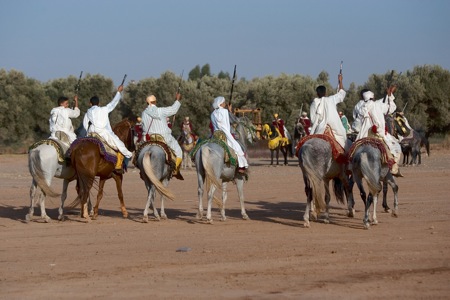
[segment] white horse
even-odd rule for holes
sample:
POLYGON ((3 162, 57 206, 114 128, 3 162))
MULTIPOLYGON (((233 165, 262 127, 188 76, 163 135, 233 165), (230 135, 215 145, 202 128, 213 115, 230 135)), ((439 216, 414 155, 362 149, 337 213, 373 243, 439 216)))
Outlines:
MULTIPOLYGON (((225 204, 227 200, 227 182, 234 181, 236 185, 241 208, 241 215, 244 220, 249 219, 244 206, 244 197, 243 186, 246 175, 236 172, 237 166, 230 164, 229 165, 224 162, 225 154, 225 149, 217 143, 210 140, 201 146, 195 154, 195 163, 197 172, 198 184, 198 211, 196 216, 200 221, 203 217, 203 205, 202 201, 204 189, 204 185, 206 182, 206 190, 208 193, 208 202, 206 218, 208 223, 213 223, 211 213, 212 199, 216 200, 220 208, 222 222, 226 220, 225 209, 225 204), (222 201, 220 202, 214 195, 216 188, 222 189, 222 201)), ((253 138, 253 134, 248 134, 252 131, 251 126, 254 126, 244 117, 242 122, 240 119, 235 130, 239 137, 239 141, 243 147, 244 152, 247 152, 246 140, 252 142, 253 138)))
POLYGON ((362 145, 357 148, 352 156, 352 166, 353 180, 357 185, 359 189, 361 197, 365 205, 365 212, 363 221, 365 229, 369 229, 370 225, 369 218, 370 208, 373 201, 373 207, 372 224, 378 224, 376 212, 376 207, 379 193, 381 192, 383 182, 383 205, 386 211, 388 210, 386 201, 387 191, 387 184, 391 185, 394 193, 394 209, 392 212, 392 216, 397 217, 398 207, 398 187, 392 174, 390 173, 388 165, 386 163, 382 163, 380 150, 370 145, 362 145), (366 195, 363 184, 363 177, 367 183, 369 191, 369 195, 366 195))
MULTIPOLYGON (((32 220, 34 213, 34 207, 39 201, 41 212, 41 218, 48 222, 52 220, 47 214, 45 208, 45 200, 46 196, 55 197, 61 196, 61 200, 58 219, 63 221, 63 210, 64 202, 67 197, 67 190, 69 182, 76 178, 75 170, 71 166, 67 166, 65 162, 60 162, 58 159, 58 152, 56 147, 50 142, 46 143, 42 143, 35 148, 29 151, 28 158, 29 171, 32 177, 32 182, 30 190, 30 205, 29 212, 26 216, 26 222, 32 220), (51 184, 53 177, 63 179, 63 185, 62 194, 57 193, 51 188, 51 184)), ((65 149, 69 148, 68 141, 63 138, 63 148, 65 149)))
POLYGON ((305 187, 305 192, 307 196, 307 203, 303 217, 304 221, 304 227, 310 228, 310 212, 314 213, 312 218, 316 219, 318 214, 325 209, 325 223, 329 223, 329 213, 330 193, 329 182, 333 180, 333 191, 339 204, 344 204, 344 195, 346 196, 348 209, 347 214, 348 217, 353 217, 355 212, 354 209, 354 201, 348 177, 346 174, 345 165, 335 161, 332 154, 332 149, 329 143, 321 138, 317 138, 312 136, 312 138, 304 143, 300 149, 298 158, 300 167, 302 171, 305 187))
POLYGON ((143 222, 148 223, 148 213, 150 208, 153 208, 154 215, 157 220, 163 219, 167 219, 164 208, 164 198, 174 200, 175 196, 167 187, 170 179, 172 170, 171 170, 166 162, 166 152, 159 146, 150 144, 143 147, 140 151, 137 160, 137 166, 140 170, 141 179, 144 181, 148 193, 147 200, 143 215, 143 222), (161 194, 161 201, 160 216, 154 203, 154 200, 156 196, 156 190, 161 194))

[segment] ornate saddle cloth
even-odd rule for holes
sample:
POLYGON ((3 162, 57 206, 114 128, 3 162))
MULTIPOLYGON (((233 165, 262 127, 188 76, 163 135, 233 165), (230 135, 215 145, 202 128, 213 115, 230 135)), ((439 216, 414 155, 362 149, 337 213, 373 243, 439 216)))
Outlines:
POLYGON ((327 126, 325 131, 324 134, 315 134, 303 137, 298 143, 296 147, 296 151, 295 153, 297 157, 299 156, 299 152, 304 143, 309 140, 313 138, 319 138, 324 140, 328 142, 330 145, 332 149, 332 154, 333 158, 337 163, 344 164, 348 162, 347 156, 344 149, 336 140, 330 128, 327 126))
POLYGON ((49 138, 37 142, 30 146, 28 150, 29 151, 36 148, 41 145, 44 144, 52 146, 56 149, 59 163, 64 163, 65 159, 65 155, 69 148, 69 145, 58 140, 50 138, 49 138))
POLYGON ((352 161, 353 157, 354 154, 359 147, 363 145, 369 145, 377 149, 381 152, 381 160, 383 164, 388 164, 388 165, 391 170, 392 165, 395 163, 394 159, 387 146, 381 138, 370 137, 366 137, 356 141, 352 145, 348 153, 349 162, 350 161, 352 161))
POLYGON ((205 144, 210 142, 215 143, 222 147, 224 150, 224 161, 227 165, 236 166, 237 166, 237 155, 234 150, 227 145, 227 140, 226 136, 224 132, 220 130, 216 130, 213 135, 210 139, 200 140, 197 141, 197 143, 194 148, 189 154, 193 162, 194 161, 195 163, 195 156, 198 150, 205 144))
POLYGON ((137 159, 139 156, 142 149, 149 145, 154 145, 159 147, 163 149, 166 155, 166 162, 170 167, 170 174, 175 169, 176 163, 176 157, 175 153, 166 143, 162 135, 156 134, 151 134, 148 141, 144 141, 142 142, 138 145, 133 158, 133 163, 136 167, 137 165, 137 159))
POLYGON ((82 138, 77 138, 71 145, 68 151, 67 152, 67 156, 70 156, 71 153, 74 148, 78 145, 82 143, 89 142, 95 144, 99 147, 100 155, 104 157, 105 160, 112 163, 116 166, 117 160, 117 153, 118 151, 116 150, 104 140, 101 136, 96 133, 89 133, 89 136, 82 138))

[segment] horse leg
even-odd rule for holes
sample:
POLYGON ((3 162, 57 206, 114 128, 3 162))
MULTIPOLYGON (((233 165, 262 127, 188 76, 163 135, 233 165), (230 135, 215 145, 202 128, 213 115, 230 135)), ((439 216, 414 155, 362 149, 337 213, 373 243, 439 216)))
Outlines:
POLYGON ((98 215, 98 208, 101 200, 103 196, 104 185, 105 185, 106 180, 102 178, 100 178, 99 183, 97 198, 96 204, 94 207, 94 213, 92 217, 93 220, 97 219, 98 215))
POLYGON ((227 200, 227 182, 222 182, 222 205, 220 209, 221 215, 221 221, 226 221, 225 209, 225 205, 227 200))
POLYGON ((276 162, 278 166, 279 164, 279 158, 280 146, 278 146, 276 150, 276 162))
POLYGON ((153 213, 156 220, 159 221, 161 220, 161 218, 157 208, 155 204, 156 196, 156 190, 154 186, 153 185, 150 191, 151 195, 151 205, 153 209, 153 213))
POLYGON ((124 202, 122 186, 123 176, 122 174, 115 174, 114 172, 113 178, 115 179, 116 185, 117 190, 119 199, 120 200, 121 210, 123 217, 124 218, 128 218, 128 213, 125 206, 124 202))
MULTIPOLYGON (((167 214, 166 216, 164 202, 165 197, 161 195, 161 205, 160 212, 161 218, 165 220, 167 219, 167 214)), ((164 180, 163 183, 166 188, 168 185, 168 181, 166 180, 164 180)))
POLYGON ((58 220, 60 221, 64 221, 64 203, 67 197, 67 191, 69 183, 70 182, 66 179, 64 179, 63 182, 63 188, 61 196, 61 200, 59 210, 58 209, 59 213, 58 220))
POLYGON ((383 200, 382 205, 386 213, 390 212, 390 207, 388 206, 387 199, 387 194, 388 188, 386 179, 387 178, 383 179, 383 200))
POLYGON ((379 193, 375 193, 377 194, 374 194, 372 198, 373 198, 373 210, 372 225, 374 225, 378 224, 378 222, 376 212, 377 202, 379 193))
POLYGON ((388 173, 388 175, 386 179, 387 183, 391 186, 394 194, 394 208, 391 215, 394 217, 398 217, 398 186, 395 181, 394 176, 393 178, 392 174, 388 173))
POLYGON ((288 165, 287 156, 288 153, 287 146, 283 146, 281 149, 282 155, 283 153, 284 161, 284 165, 288 165))
POLYGON ((26 222, 28 222, 32 220, 34 213, 35 200, 37 195, 35 194, 39 193, 38 189, 37 188, 37 184, 35 180, 33 178, 32 183, 32 184, 30 188, 30 206, 28 214, 25 217, 26 222))
POLYGON ((270 165, 273 165, 274 155, 275 150, 270 150, 271 154, 271 161, 270 165))
POLYGON ((307 202, 303 218, 304 222, 303 226, 306 228, 309 228, 310 226, 310 214, 312 199, 312 188, 310 187, 305 187, 305 191, 307 196, 307 202))
POLYGON ((345 174, 345 170, 344 173, 341 177, 341 179, 344 185, 344 189, 347 201, 347 205, 348 209, 347 213, 347 217, 352 218, 354 217, 355 213, 354 205, 355 203, 353 196, 352 190, 353 188, 353 179, 351 178, 349 179, 345 174))
POLYGON ((150 207, 152 204, 152 199, 151 201, 152 194, 150 185, 146 182, 145 183, 148 193, 147 200, 143 214, 143 221, 144 223, 148 223, 148 215, 150 208, 150 207))
POLYGON ((329 209, 330 197, 329 184, 329 180, 325 180, 324 184, 325 190, 325 199, 326 207, 324 223, 327 224, 329 224, 330 223, 329 218, 329 209))
POLYGON ((198 210, 196 215, 196 219, 201 220, 203 217, 203 205, 202 201, 204 188, 204 177, 200 175, 200 172, 198 175, 198 210))
POLYGON ((236 183, 241 209, 241 215, 244 220, 248 220, 250 219, 247 214, 245 209, 244 198, 244 180, 242 179, 238 179, 237 181, 236 179, 236 183))
POLYGON ((370 224, 369 219, 370 209, 373 199, 372 193, 370 191, 369 194, 367 198, 364 202, 365 202, 365 213, 363 221, 365 230, 370 228, 370 224))
POLYGON ((210 188, 208 192, 208 198, 207 213, 206 217, 207 221, 207 223, 212 224, 213 224, 212 216, 211 212, 212 206, 212 202, 214 197, 214 193, 216 189, 217 188, 213 185, 210 185, 210 188))

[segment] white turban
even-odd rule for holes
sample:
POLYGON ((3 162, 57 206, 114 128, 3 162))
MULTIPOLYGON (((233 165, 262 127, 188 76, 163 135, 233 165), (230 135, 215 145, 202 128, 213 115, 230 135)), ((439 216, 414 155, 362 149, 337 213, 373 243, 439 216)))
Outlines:
POLYGON ((367 101, 374 98, 374 93, 370 91, 366 91, 368 92, 363 93, 363 97, 365 101, 367 101))
POLYGON ((221 96, 220 96, 216 98, 215 98, 212 106, 213 106, 214 109, 218 109, 219 108, 221 104, 225 102, 225 98, 221 96))

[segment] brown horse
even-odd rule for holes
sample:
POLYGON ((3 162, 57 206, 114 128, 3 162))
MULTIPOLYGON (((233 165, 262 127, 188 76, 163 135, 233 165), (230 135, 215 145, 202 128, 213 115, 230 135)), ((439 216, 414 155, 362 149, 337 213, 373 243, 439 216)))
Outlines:
MULTIPOLYGON (((95 204, 93 219, 96 219, 98 215, 98 207, 103 195, 104 182, 112 177, 115 181, 121 205, 121 209, 124 219, 129 216, 124 204, 122 188, 123 173, 115 171, 115 165, 111 162, 105 159, 105 156, 101 154, 99 145, 91 139, 87 139, 84 141, 82 140, 76 143, 72 144, 71 159, 72 165, 76 172, 77 176, 77 186, 78 196, 73 204, 81 203, 81 217, 85 217, 89 223, 90 219, 86 204, 96 176, 100 177, 96 206, 95 204)), ((135 151, 135 146, 133 139, 133 129, 135 122, 128 119, 124 119, 113 127, 113 131, 130 151, 135 151)))

